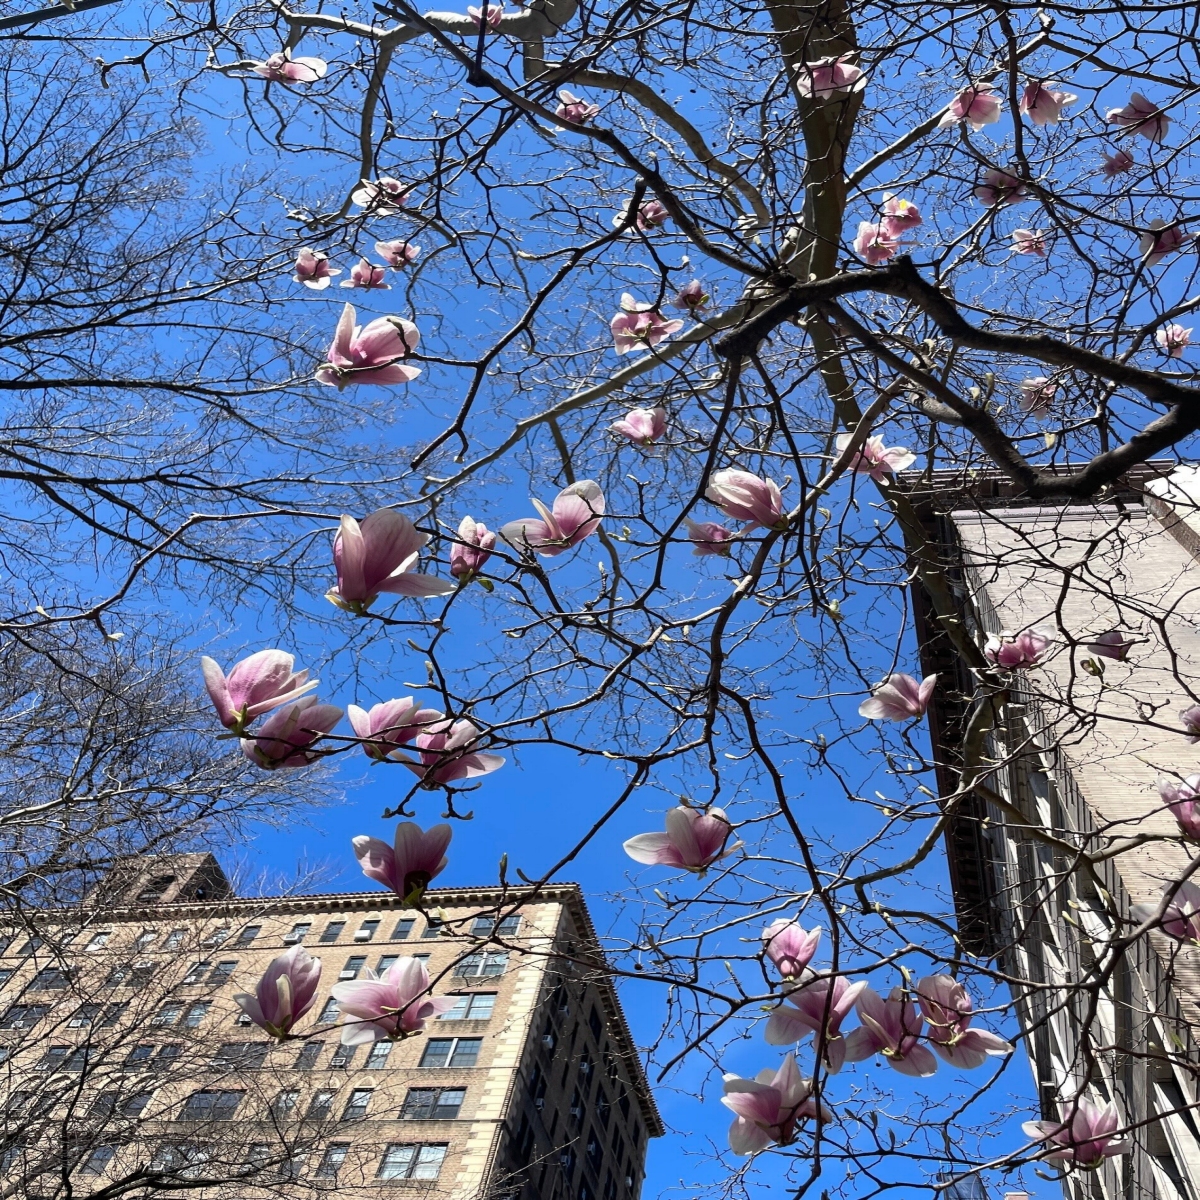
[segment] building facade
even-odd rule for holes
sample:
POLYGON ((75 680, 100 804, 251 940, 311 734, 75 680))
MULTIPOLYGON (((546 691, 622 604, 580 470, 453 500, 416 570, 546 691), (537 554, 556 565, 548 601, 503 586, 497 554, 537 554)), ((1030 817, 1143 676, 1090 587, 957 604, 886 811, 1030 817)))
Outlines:
POLYGON ((445 1200, 638 1200, 648 1141, 663 1131, 578 887, 429 890, 419 912, 383 892, 237 899, 211 854, 146 861, 106 881, 85 925, 69 914, 34 914, 0 956, 0 1075, 5 1097, 4 1180, 22 1182, 0 1195, 177 1194, 252 1200, 325 1192, 375 1198, 408 1187, 445 1200), (457 997, 455 1006, 411 1038, 356 1047, 342 1046, 332 984, 384 969, 402 955, 425 960, 437 994, 457 997), (270 960, 299 942, 323 962, 320 995, 289 1041, 274 1043, 242 1015, 233 994, 252 991, 270 960))
MULTIPOLYGON (((1097 503, 1030 508, 1000 480, 983 480, 953 508, 942 493, 913 494, 967 634, 981 647, 987 635, 1038 627, 1056 636, 1056 647, 1043 667, 1013 673, 1001 716, 983 749, 987 768, 980 784, 954 802, 946 839, 962 946, 1009 980, 1046 1119, 1057 1119, 1077 1094, 1102 1104, 1115 1101, 1135 1149, 1094 1171, 1069 1171, 1062 1182, 1069 1200, 1200 1200, 1200 1052, 1200 952, 1155 933, 1132 940, 1134 904, 1158 904, 1164 884, 1186 877, 1193 855, 1156 789, 1160 778, 1180 779, 1200 770, 1200 754, 1183 734, 1179 715, 1200 693, 1200 483, 1187 469, 1169 478, 1151 471, 1097 503), (1096 658, 1085 644, 1110 630, 1126 630, 1138 639, 1126 662, 1096 658)), ((940 677, 930 721, 941 796, 954 797, 976 682, 921 591, 914 597, 924 670, 940 677)))

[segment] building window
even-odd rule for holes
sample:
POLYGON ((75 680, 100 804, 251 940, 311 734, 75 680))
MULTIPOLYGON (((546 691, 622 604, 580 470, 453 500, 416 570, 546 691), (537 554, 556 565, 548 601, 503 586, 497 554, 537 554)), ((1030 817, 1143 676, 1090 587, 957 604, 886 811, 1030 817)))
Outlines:
POLYGON ((602 1087, 598 1092, 596 1100, 596 1112, 599 1120, 602 1126, 607 1129, 610 1121, 611 1109, 611 1104, 602 1087))
POLYGON ((481 916, 474 919, 471 932, 474 937, 485 938, 495 935, 506 936, 514 935, 519 931, 521 920, 520 915, 514 914, 503 917, 498 923, 493 916, 481 916))
POLYGON ((408 1090, 400 1115, 402 1119, 417 1120, 452 1120, 457 1118, 465 1097, 465 1088, 414 1088, 408 1090))
POLYGON ((242 947, 250 945, 258 936, 261 932, 261 925, 247 925, 240 932, 235 945, 242 947))
POLYGON ((164 943, 164 950, 174 950, 179 948, 184 942, 187 932, 185 929, 174 929, 168 935, 164 943))
POLYGON ((139 934, 134 943, 136 952, 142 952, 156 940, 158 935, 157 931, 147 930, 139 934))
POLYGON ((376 970, 377 974, 381 975, 389 969, 399 959, 400 955, 382 955, 379 960, 376 970))
POLYGON ((564 1178, 568 1181, 572 1180, 576 1162, 576 1155, 573 1146, 567 1146, 559 1153, 559 1161, 564 1178))
POLYGON ((382 1180, 403 1180, 407 1179, 430 1181, 437 1179, 448 1148, 446 1144, 434 1145, 407 1145, 393 1144, 386 1147, 376 1177, 382 1180))
POLYGON ((155 1048, 153 1044, 139 1044, 132 1047, 124 1061, 124 1065, 128 1067, 134 1067, 146 1064, 151 1060, 155 1048))
POLYGON ((603 1144, 597 1130, 592 1129, 586 1147, 588 1160, 594 1171, 599 1172, 603 1153, 603 1144))
POLYGON ((411 918, 402 918, 397 923, 389 940, 394 941, 402 941, 408 939, 415 924, 415 919, 411 918))
POLYGON ((300 922, 294 924, 290 932, 284 936, 283 942, 288 945, 301 944, 311 930, 311 922, 300 922))
POLYGON ((374 1043, 369 1052, 365 1065, 366 1070, 380 1070, 386 1067, 393 1043, 385 1039, 374 1043))
POLYGON ((38 971, 29 985, 30 990, 60 990, 66 988, 70 980, 70 969, 58 966, 48 966, 38 971))
POLYGON ((99 1028, 109 1028, 117 1025, 128 1007, 128 1001, 109 1003, 105 1008, 103 1017, 99 1022, 99 1028))
POLYGON ((133 1095, 120 1104, 118 1110, 121 1116, 128 1118, 140 1118, 154 1095, 153 1091, 143 1091, 133 1095))
POLYGON ((173 1067, 180 1054, 182 1049, 181 1043, 168 1043, 160 1047, 154 1061, 153 1068, 157 1071, 163 1071, 173 1067))
POLYGON ((214 948, 219 946, 228 940, 231 930, 230 926, 222 926, 216 928, 202 940, 201 945, 207 948, 214 948))
POLYGON ((12 968, 0 968, 0 987, 3 987, 12 977, 16 970, 12 968))
POLYGON ((90 951, 94 951, 104 947, 111 937, 111 930, 96 931, 84 948, 85 952, 90 951))
POLYGON ((100 1014, 102 1006, 97 1003, 87 1003, 80 1005, 68 1022, 68 1028, 81 1028, 91 1026, 100 1014))
POLYGON ((188 973, 182 981, 185 984, 195 984, 200 983, 211 966, 211 961, 203 960, 196 963, 189 969, 188 973))
POLYGON ((348 1155, 349 1143, 333 1143, 326 1148, 315 1173, 318 1178, 335 1178, 348 1155))
POLYGON ((208 981, 212 984, 219 984, 228 980, 232 975, 238 964, 237 960, 224 960, 218 962, 211 972, 208 981))
POLYGON ((471 1067, 476 1065, 482 1044, 483 1038, 431 1038, 426 1044, 419 1066, 425 1068, 455 1067, 471 1067))
POLYGON ((454 1008, 440 1015, 440 1020, 485 1020, 492 1016, 497 993, 472 993, 458 997, 454 1008))
POLYGON ((227 1091, 206 1090, 193 1093, 185 1103, 179 1117, 180 1121, 226 1120, 232 1119, 240 1103, 244 1093, 240 1091, 227 1091))
POLYGON ((586 1179, 581 1179, 577 1195, 577 1200, 594 1200, 593 1194, 588 1184, 586 1179))
POLYGON ((341 1117, 342 1121, 360 1120, 366 1117, 373 1089, 367 1088, 354 1088, 351 1093, 341 1117))
POLYGON ((277 1094, 271 1105, 271 1114, 277 1120, 287 1120, 292 1117, 299 1101, 300 1094, 299 1090, 284 1090, 277 1094))
POLYGON ((339 979, 344 981, 355 979, 366 964, 367 959, 365 955, 356 955, 348 957, 342 970, 339 975, 339 979))
POLYGON ((175 880, 175 876, 170 874, 152 877, 135 898, 135 902, 150 902, 160 899, 175 880))
POLYGON ((331 997, 325 1003, 318 1018, 318 1024, 322 1024, 331 1023, 337 1020, 340 1012, 339 1004, 336 999, 331 997))
POLYGON ((234 1042, 222 1044, 214 1056, 213 1063, 215 1067, 224 1069, 253 1070, 260 1069, 264 1066, 269 1046, 266 1042, 234 1042))
POLYGON ((357 1049, 357 1045, 349 1045, 339 1044, 331 1057, 329 1065, 331 1069, 347 1069, 351 1066, 357 1049))
POLYGON ((98 1175, 102 1174, 115 1155, 115 1148, 111 1146, 98 1146, 93 1149, 88 1156, 82 1168, 82 1173, 86 1175, 98 1175))
POLYGON ((315 1092, 310 1102, 306 1115, 308 1119, 320 1121, 327 1119, 330 1113, 332 1101, 335 1094, 335 1090, 323 1089, 315 1092))
POLYGON ((37 1005, 15 1005, 8 1010, 0 1024, 0 1028, 7 1029, 26 1029, 31 1028, 44 1018, 49 1010, 49 1005, 39 1004, 37 1005))
POLYGON ((296 1062, 296 1070, 309 1071, 314 1069, 321 1052, 324 1043, 309 1041, 302 1047, 296 1062))
POLYGON ((600 1041, 603 1027, 601 1018, 594 1004, 589 1012, 588 1024, 594 1038, 598 1045, 600 1041))
POLYGON ((502 975, 506 969, 508 957, 507 952, 477 952, 463 958, 454 968, 454 977, 465 978, 492 977, 502 975))
POLYGON ((200 1001, 192 1004, 188 1007, 182 1023, 184 1028, 197 1028, 202 1022, 210 1007, 210 1001, 200 1001))
POLYGON ((378 928, 381 923, 379 919, 372 919, 363 921, 359 928, 355 933, 354 938, 354 942, 368 942, 373 939, 378 928))
POLYGON ((160 1007, 149 1023, 154 1026, 172 1026, 178 1021, 183 1011, 183 1004, 176 1002, 170 1002, 160 1007))
POLYGON ((340 937, 346 925, 346 921, 335 921, 327 924, 320 937, 319 942, 325 944, 336 943, 340 937))

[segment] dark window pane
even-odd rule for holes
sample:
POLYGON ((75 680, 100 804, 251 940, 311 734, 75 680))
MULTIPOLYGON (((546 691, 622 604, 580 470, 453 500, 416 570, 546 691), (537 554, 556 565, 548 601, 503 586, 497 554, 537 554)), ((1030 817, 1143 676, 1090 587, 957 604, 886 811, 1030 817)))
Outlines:
POLYGON ((317 1177, 326 1178, 334 1178, 347 1157, 349 1147, 349 1143, 335 1143, 328 1146, 325 1151, 315 1173, 317 1177))
POLYGON ((308 1042, 302 1047, 296 1062, 296 1069, 306 1071, 313 1070, 323 1047, 323 1042, 308 1042))
POLYGON ((243 928, 238 937, 236 944, 238 946, 245 946, 250 944, 257 938, 261 931, 261 925, 251 925, 243 928))
POLYGON ((431 1118, 436 1107, 439 1093, 438 1089, 422 1088, 408 1089, 400 1115, 402 1119, 422 1120, 431 1118))
POLYGON ((435 1119, 453 1120, 457 1118, 465 1097, 465 1089, 461 1088, 442 1089, 438 1096, 436 1107, 433 1114, 435 1119))
POLYGON ((457 1040, 449 1065, 456 1067, 469 1067, 476 1065, 482 1044, 482 1038, 462 1038, 457 1040))
POLYGON ((416 921, 411 918, 403 918, 398 921, 392 933, 390 940, 394 941, 407 940, 410 935, 416 921))
POLYGON ((219 962, 213 969, 209 976, 209 982, 213 984, 218 984, 224 982, 230 978, 233 972, 238 965, 237 960, 225 960, 219 962))
POLYGON ((426 1044, 420 1062, 420 1067, 444 1067, 448 1064, 451 1052, 454 1046, 454 1039, 432 1038, 426 1044))
POLYGON ((93 1175, 98 1175, 102 1173, 114 1156, 115 1148, 111 1146, 101 1146, 93 1149, 89 1155, 82 1169, 84 1174, 93 1175))
POLYGON ((339 939, 346 925, 345 921, 329 922, 323 930, 319 940, 322 944, 334 943, 339 939))

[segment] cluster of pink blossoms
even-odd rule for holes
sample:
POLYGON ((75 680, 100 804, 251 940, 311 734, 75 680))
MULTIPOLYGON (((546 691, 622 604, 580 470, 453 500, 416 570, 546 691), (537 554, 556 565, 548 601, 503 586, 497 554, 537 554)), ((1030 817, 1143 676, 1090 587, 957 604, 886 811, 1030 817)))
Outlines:
POLYGON ((251 64, 252 72, 269 81, 287 84, 316 82, 326 75, 328 67, 324 60, 314 57, 293 57, 289 48, 271 55, 266 60, 251 64))
MULTIPOLYGON (((351 269, 348 279, 341 283, 340 287, 370 290, 390 290, 391 286, 386 277, 386 268, 401 269, 414 263, 420 254, 420 247, 401 239, 375 242, 375 250, 384 260, 384 265, 375 265, 363 256, 351 269)), ((341 274, 341 270, 332 267, 327 254, 305 246, 298 253, 292 278, 312 290, 324 290, 329 287, 334 276, 341 274)))
POLYGON ((902 235, 922 225, 922 217, 917 207, 909 201, 885 193, 879 222, 860 222, 854 244, 854 251, 871 266, 885 264, 900 250, 902 235))

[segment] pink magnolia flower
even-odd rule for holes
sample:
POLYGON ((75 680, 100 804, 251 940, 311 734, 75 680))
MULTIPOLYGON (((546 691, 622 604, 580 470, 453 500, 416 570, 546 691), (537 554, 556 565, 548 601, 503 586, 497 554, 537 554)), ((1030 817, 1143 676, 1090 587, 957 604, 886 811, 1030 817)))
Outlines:
POLYGON ((1015 229, 1012 234, 1014 252, 1019 254, 1046 257, 1048 246, 1047 235, 1039 230, 1015 229))
POLYGON ((1193 774, 1181 781, 1170 779, 1162 779, 1158 784, 1159 795, 1175 817, 1182 833, 1193 840, 1200 840, 1200 774, 1193 774))
POLYGON ((893 673, 873 689, 871 696, 860 704, 858 711, 860 716, 875 720, 905 721, 924 716, 937 683, 937 674, 927 677, 918 684, 916 678, 903 673, 893 673))
POLYGON ((1140 252, 1148 266, 1154 266, 1171 254, 1181 250, 1187 239, 1183 230, 1176 225, 1168 225, 1160 218, 1153 218, 1149 224, 1149 230, 1141 235, 1139 245, 1140 252))
POLYGON ((1105 155, 1100 170, 1101 174, 1111 177, 1131 170, 1135 164, 1133 156, 1123 149, 1118 149, 1110 155, 1105 155))
POLYGON ((1119 630, 1104 633, 1085 645, 1086 649, 1092 654, 1118 661, 1125 661, 1130 651, 1137 643, 1137 638, 1129 637, 1119 630))
POLYGON ((885 192, 880 224, 886 235, 895 238, 922 225, 922 218, 917 206, 906 200, 885 192))
MULTIPOLYGON (((635 215, 633 224, 640 232, 648 232, 662 227, 670 218, 670 213, 660 201, 653 199, 642 204, 635 215)), ((624 227, 629 218, 629 201, 624 208, 613 217, 613 226, 619 228, 624 227)))
POLYGON ((730 542, 736 535, 725 527, 713 522, 695 522, 685 517, 689 538, 693 544, 693 556, 715 556, 728 557, 730 550, 730 542))
POLYGON ((371 290, 390 290, 391 285, 386 281, 386 272, 384 267, 375 265, 363 256, 351 269, 347 280, 343 281, 340 286, 344 288, 359 288, 371 290))
POLYGON ((703 876, 709 866, 742 847, 740 841, 727 845, 733 830, 723 810, 715 807, 705 811, 681 805, 667 811, 665 819, 666 833, 641 833, 624 842, 623 847, 628 856, 638 863, 679 867, 703 876))
POLYGON ((649 303, 638 301, 626 292, 621 298, 621 311, 611 318, 610 326, 614 339, 614 349, 618 355, 655 346, 684 327, 684 320, 668 320, 649 303))
POLYGON ((746 471, 731 468, 715 472, 710 478, 705 494, 707 499, 719 508, 727 517, 772 529, 785 529, 788 523, 779 487, 773 480, 764 479, 746 471))
POLYGON ((1031 81, 1027 85, 1020 101, 1019 108, 1036 125, 1057 124, 1061 119, 1063 108, 1072 104, 1077 100, 1078 96, 1062 91, 1054 90, 1057 85, 1052 82, 1031 81))
POLYGON ((377 838, 359 835, 352 840, 354 852, 366 877, 382 884, 409 904, 419 900, 431 882, 449 864, 445 852, 452 838, 452 827, 447 824, 439 824, 424 831, 412 821, 398 824, 394 837, 394 847, 377 838))
POLYGON ((891 1068, 905 1075, 922 1078, 931 1076, 937 1071, 937 1060, 931 1050, 917 1043, 924 1027, 924 1019, 915 1001, 901 987, 894 987, 885 1001, 871 987, 865 987, 855 1003, 861 1026, 850 1032, 846 1040, 846 1060, 855 1063, 879 1054, 891 1068))
POLYGON ((390 266, 397 269, 405 267, 416 261, 420 253, 421 248, 404 240, 376 241, 375 246, 376 253, 390 266))
POLYGON ((357 705, 347 705, 347 714, 356 737, 363 739, 362 748, 367 756, 377 762, 396 756, 395 752, 419 734, 424 726, 443 719, 441 711, 423 708, 411 696, 376 704, 368 711, 357 705))
POLYGON ((946 128, 964 122, 969 123, 975 132, 979 132, 984 125, 998 122, 1002 108, 1001 99, 995 95, 994 85, 985 82, 966 87, 951 101, 948 110, 939 121, 939 128, 946 128))
POLYGON ((1189 345, 1192 328, 1185 328, 1177 324, 1170 324, 1157 330, 1155 339, 1160 348, 1171 358, 1181 358, 1189 345))
POLYGON ((308 680, 309 670, 294 672, 294 656, 277 649, 268 649, 257 652, 238 662, 227 677, 215 660, 207 656, 201 656, 201 666, 206 689, 222 724, 239 735, 254 718, 270 710, 299 698, 316 687, 319 680, 308 680))
POLYGON ((256 987, 255 994, 236 993, 232 999, 254 1023, 281 1041, 287 1037, 295 1023, 309 1011, 315 1000, 321 972, 321 960, 311 956, 303 945, 296 944, 270 962, 256 987))
POLYGON ((1129 132, 1140 135, 1153 142, 1161 142, 1165 138, 1171 123, 1171 118, 1154 104, 1139 93, 1134 92, 1124 108, 1110 110, 1106 115, 1106 122, 1118 125, 1129 132))
POLYGON ((806 1117, 826 1122, 834 1120, 833 1113, 813 1098, 813 1081, 800 1076, 793 1054, 789 1054, 778 1071, 762 1070, 755 1079, 747 1079, 731 1074, 724 1074, 722 1103, 736 1115, 728 1134, 731 1149, 738 1155, 750 1155, 773 1144, 788 1145, 794 1141, 798 1123, 806 1117))
MULTIPOLYGON (((916 455, 902 447, 886 447, 881 436, 871 436, 856 451, 847 468, 856 473, 865 474, 877 482, 884 482, 886 477, 903 470, 915 461, 916 455)), ((851 442, 852 434, 842 434, 837 437, 836 449, 839 456, 851 442)))
POLYGON ((415 739, 415 746, 420 756, 419 763, 401 757, 401 762, 417 775, 423 786, 432 789, 439 785, 466 779, 478 778, 500 769, 505 763, 505 758, 473 749, 483 735, 477 726, 467 719, 445 720, 425 726, 415 739))
POLYGON ((421 374, 421 369, 405 365, 403 361, 417 346, 420 336, 416 326, 407 320, 393 316, 378 318, 363 326, 355 326, 355 308, 347 303, 338 324, 325 363, 318 367, 316 377, 318 381, 342 390, 347 386, 361 383, 388 384, 407 382, 421 374))
POLYGON ((1004 171, 994 168, 990 168, 985 171, 981 182, 974 190, 974 195, 986 206, 1002 207, 1014 204, 1026 199, 1026 184, 1016 177, 1004 171))
POLYGON ((351 201, 357 206, 378 216, 394 215, 407 205, 410 187, 391 177, 381 176, 374 182, 363 180, 351 195, 351 201))
POLYGON ((425 1021, 452 1009, 459 1000, 454 996, 436 998, 429 996, 430 980, 424 961, 413 957, 398 958, 381 976, 368 968, 364 971, 365 978, 336 983, 331 989, 331 995, 338 1001, 343 1019, 341 1041, 343 1045, 354 1045, 384 1040, 397 1040, 425 1030, 425 1021))
POLYGON ((928 976, 919 982, 917 991, 921 1010, 929 1024, 927 1036, 935 1052, 947 1063, 965 1069, 972 1069, 983 1064, 988 1056, 1005 1056, 1013 1050, 1012 1045, 991 1031, 969 1027, 973 1014, 973 1004, 964 986, 950 975, 928 976))
POLYGON ((531 500, 539 514, 539 518, 526 518, 507 523, 499 530, 499 536, 519 551, 532 550, 544 557, 554 557, 583 541, 597 529, 605 512, 605 498, 598 484, 591 480, 583 480, 570 485, 559 493, 550 509, 536 499, 531 500))
POLYGON ((667 425, 667 414, 665 408, 657 407, 653 409, 636 408, 631 410, 621 419, 611 424, 610 430, 623 436, 634 443, 647 448, 665 433, 667 425))
POLYGON ((1103 1109, 1080 1097, 1067 1105, 1063 1121, 1032 1121, 1023 1123, 1022 1130, 1031 1140, 1045 1142, 1054 1149, 1043 1156, 1046 1161, 1059 1161, 1088 1169, 1096 1169, 1107 1158, 1132 1152, 1132 1142, 1115 1137, 1120 1121, 1115 1102, 1109 1102, 1103 1109))
POLYGON ((823 931, 819 927, 806 931, 796 921, 780 918, 765 929, 761 935, 766 955, 785 979, 799 978, 814 956, 823 931))
POLYGON ((827 100, 838 94, 846 94, 861 91, 865 86, 866 80, 861 69, 850 61, 853 55, 842 55, 837 57, 828 57, 795 65, 797 93, 804 97, 820 100, 827 100))
POLYGON ((1023 411, 1033 414, 1040 414, 1046 412, 1055 399, 1058 387, 1046 376, 1028 377, 1019 384, 1021 394, 1020 403, 1023 411))
POLYGON ((329 286, 332 276, 340 274, 340 270, 330 268, 327 254, 305 247, 299 250, 295 265, 293 279, 314 290, 324 290, 329 286))
POLYGON ((1023 670, 1039 665, 1042 656, 1053 641, 1052 637, 1030 627, 1014 635, 990 634, 984 648, 984 656, 992 664, 1006 670, 1023 670))
POLYGON ((352 517, 343 516, 333 543, 333 554, 338 583, 325 595, 328 601, 345 610, 361 616, 382 592, 414 597, 442 595, 455 589, 452 583, 414 572, 420 550, 429 542, 429 536, 419 532, 408 518, 392 509, 381 508, 366 517, 361 524, 352 517))
MULTIPOLYGON (((1170 896, 1162 916, 1160 929, 1168 936, 1182 943, 1200 945, 1200 887, 1189 880, 1165 885, 1162 890, 1163 897, 1170 896)), ((1160 904, 1139 903, 1131 906, 1131 912, 1137 923, 1144 923, 1157 913, 1160 904)))
POLYGON ((251 737, 242 739, 241 746, 244 756, 262 769, 297 768, 307 765, 321 756, 313 745, 337 725, 343 714, 342 709, 332 705, 318 703, 315 697, 305 696, 294 703, 276 710, 251 737))
POLYGON ((841 1024, 854 1008, 858 996, 867 986, 865 980, 851 984, 842 976, 820 976, 787 993, 783 1003, 772 1012, 764 1032, 764 1038, 770 1045, 785 1045, 802 1040, 810 1034, 818 1034, 818 1042, 823 1042, 823 1061, 830 1072, 838 1072, 845 1061, 846 1041, 840 1031, 841 1024))
POLYGON ((254 73, 270 81, 285 83, 310 83, 322 79, 328 70, 327 65, 322 59, 314 57, 304 57, 292 58, 289 49, 272 54, 266 61, 254 63, 251 68, 254 73))
POLYGON ((468 5, 467 14, 476 26, 480 25, 481 21, 485 21, 488 28, 495 29, 499 27, 504 13, 504 4, 488 4, 481 8, 468 5))
POLYGON ((1194 705, 1182 711, 1180 717, 1192 743, 1200 742, 1200 706, 1194 705))
POLYGON ((453 577, 469 581, 479 573, 490 557, 498 536, 468 515, 463 518, 458 528, 457 539, 450 547, 450 572, 453 577))
POLYGON ((672 302, 675 307, 697 314, 709 305, 711 298, 702 282, 694 278, 679 290, 672 302))
POLYGON ((560 103, 556 109, 555 114, 558 118, 571 124, 586 124, 601 112, 600 106, 586 101, 574 95, 566 89, 561 89, 558 94, 560 103))
POLYGON ((899 244, 896 238, 884 226, 867 222, 860 222, 854 244, 855 253, 870 265, 874 266, 883 264, 896 254, 899 244))

